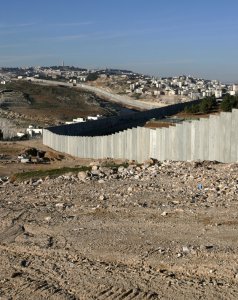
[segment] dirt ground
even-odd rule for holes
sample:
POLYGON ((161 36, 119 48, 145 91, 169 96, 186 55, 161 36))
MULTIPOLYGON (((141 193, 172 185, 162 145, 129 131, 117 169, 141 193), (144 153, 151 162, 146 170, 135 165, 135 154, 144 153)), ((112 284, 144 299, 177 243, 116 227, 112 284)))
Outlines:
MULTIPOLYGON (((75 176, 69 174, 55 179, 47 179, 39 184, 14 182, 0 185, 0 299, 126 299, 238 299, 238 206, 237 165, 209 164, 198 165, 173 163, 171 162, 151 169, 141 168, 140 176, 130 170, 125 178, 115 176, 110 179, 81 181, 75 176), (198 181, 203 181, 203 191, 196 190, 198 181)), ((77 159, 69 158, 55 164, 78 164, 77 159)), ((17 144, 19 148, 26 146, 24 142, 17 144)), ((13 165, 7 165, 10 170, 13 165)))
POLYGON ((70 155, 59 153, 53 150, 46 146, 42 144, 42 139, 35 139, 31 140, 11 142, 0 142, 0 155, 6 155, 6 159, 0 159, 0 176, 11 176, 16 173, 38 170, 43 170, 59 168, 68 167, 73 167, 81 165, 88 165, 91 161, 88 159, 82 159, 74 157, 70 155), (50 163, 44 164, 27 164, 19 163, 17 156, 25 150, 25 149, 34 148, 41 150, 46 151, 45 156, 50 159, 50 163))

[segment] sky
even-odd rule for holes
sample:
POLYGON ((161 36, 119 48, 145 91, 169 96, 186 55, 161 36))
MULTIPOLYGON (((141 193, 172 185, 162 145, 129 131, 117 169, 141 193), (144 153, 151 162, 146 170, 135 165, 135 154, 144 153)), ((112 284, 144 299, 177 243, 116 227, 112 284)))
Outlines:
POLYGON ((0 67, 47 66, 64 64, 92 69, 97 68, 119 68, 159 77, 167 76, 190 75, 201 78, 216 79, 226 82, 238 82, 238 0, 202 0, 198 1, 184 0, 172 0, 168 1, 156 0, 82 0, 11 0, 0 2, 0 67))

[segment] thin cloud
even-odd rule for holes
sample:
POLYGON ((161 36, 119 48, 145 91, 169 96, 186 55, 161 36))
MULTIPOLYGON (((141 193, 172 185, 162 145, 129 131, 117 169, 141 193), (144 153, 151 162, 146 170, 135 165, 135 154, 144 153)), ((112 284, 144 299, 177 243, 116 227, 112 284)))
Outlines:
POLYGON ((65 27, 66 26, 70 27, 70 26, 74 27, 75 26, 85 26, 95 24, 91 21, 86 21, 82 22, 75 22, 63 23, 59 23, 51 24, 49 25, 61 26, 65 27))
POLYGON ((44 40, 65 41, 84 39, 94 41, 106 40, 117 39, 128 37, 138 36, 139 35, 151 33, 155 33, 162 30, 146 29, 137 29, 139 30, 123 31, 118 31, 112 32, 114 31, 102 32, 93 32, 85 34, 67 35, 52 37, 41 38, 44 40))
POLYGON ((23 27, 30 27, 36 24, 37 23, 21 23, 19 24, 10 24, 12 25, 6 24, 0 24, 0 29, 9 29, 23 27))
POLYGON ((40 40, 49 41, 57 41, 61 42, 68 41, 78 40, 83 38, 86 36, 82 34, 78 34, 80 35, 68 35, 53 37, 43 38, 40 40))
POLYGON ((81 39, 85 37, 85 35, 67 35, 69 36, 64 36, 56 38, 58 37, 55 38, 55 39, 60 41, 75 40, 81 39))
POLYGON ((32 31, 32 26, 36 24, 37 23, 20 23, 22 24, 18 24, 8 25, 0 24, 0 35, 13 34, 15 34, 21 32, 32 31))
MULTIPOLYGON (((153 28, 149 29, 144 29, 120 31, 110 31, 94 32, 90 32, 72 35, 73 34, 64 35, 60 36, 46 37, 38 38, 37 41, 41 40, 42 41, 53 41, 60 42, 69 41, 80 40, 84 39, 88 41, 94 41, 120 39, 129 37, 133 38, 135 36, 139 36, 145 34, 155 34, 166 31, 169 29, 167 28, 162 28, 156 29, 153 28)), ((168 30, 172 30, 175 28, 171 28, 168 30)))
POLYGON ((127 36, 127 34, 121 33, 86 33, 88 34, 65 35, 61 36, 47 37, 40 39, 43 41, 54 41, 58 42, 71 41, 82 40, 82 39, 94 41, 100 40, 104 40, 120 38, 127 36))
POLYGON ((27 45, 23 44, 7 44, 3 45, 0 45, 0 49, 11 48, 15 48, 24 47, 27 45))

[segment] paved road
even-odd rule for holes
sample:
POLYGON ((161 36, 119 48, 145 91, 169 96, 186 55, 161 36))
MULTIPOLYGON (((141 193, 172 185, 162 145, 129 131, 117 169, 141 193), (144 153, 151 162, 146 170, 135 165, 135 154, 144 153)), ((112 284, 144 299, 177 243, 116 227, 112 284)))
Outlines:
MULTIPOLYGON (((76 84, 78 85, 74 88, 78 88, 93 92, 102 97, 108 100, 108 101, 117 103, 127 107, 136 109, 141 110, 147 110, 155 108, 161 107, 161 105, 157 103, 153 104, 131 99, 126 96, 122 96, 110 93, 100 88, 97 88, 89 85, 83 84, 76 84)), ((45 80, 33 78, 30 78, 32 81, 43 84, 52 85, 61 85, 71 87, 73 87, 72 83, 68 83, 64 82, 49 80, 45 80)))

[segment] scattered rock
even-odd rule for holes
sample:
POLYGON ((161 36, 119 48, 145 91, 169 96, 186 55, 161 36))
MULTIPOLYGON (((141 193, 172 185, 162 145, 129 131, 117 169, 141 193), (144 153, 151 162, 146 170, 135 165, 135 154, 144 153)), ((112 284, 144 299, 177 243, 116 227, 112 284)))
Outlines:
POLYGON ((182 250, 184 254, 188 254, 189 252, 189 248, 187 246, 183 246, 182 249, 182 250))
POLYGON ((78 174, 78 179, 82 181, 86 181, 87 175, 87 173, 83 171, 80 171, 78 174))
POLYGON ((97 171, 99 167, 97 165, 93 165, 91 169, 93 171, 97 171))
POLYGON ((104 195, 100 195, 99 198, 100 201, 106 200, 106 196, 104 195))

